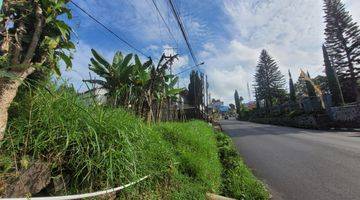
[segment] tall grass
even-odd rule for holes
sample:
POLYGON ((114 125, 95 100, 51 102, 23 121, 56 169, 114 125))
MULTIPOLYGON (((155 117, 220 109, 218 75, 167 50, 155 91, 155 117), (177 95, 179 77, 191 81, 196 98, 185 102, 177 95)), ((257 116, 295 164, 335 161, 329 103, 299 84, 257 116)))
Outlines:
POLYGON ((66 89, 57 89, 53 86, 48 91, 44 89, 38 89, 30 93, 26 100, 22 99, 13 109, 13 117, 10 121, 9 128, 4 141, 0 144, 2 159, 7 160, 17 158, 12 167, 5 167, 9 170, 15 169, 21 159, 29 157, 29 161, 38 159, 52 163, 53 176, 61 175, 71 177, 68 188, 70 193, 85 191, 93 191, 131 182, 143 176, 164 170, 173 162, 172 156, 161 137, 149 127, 143 124, 141 120, 121 109, 109 109, 98 106, 85 106, 76 93, 66 89))
MULTIPOLYGON (((141 120, 121 109, 108 108, 96 105, 85 105, 82 99, 71 89, 50 84, 47 89, 41 88, 33 89, 18 96, 16 102, 12 107, 9 127, 4 140, 0 142, 0 179, 2 174, 12 174, 16 177, 18 172, 27 167, 25 163, 41 160, 52 164, 52 179, 62 177, 65 181, 68 180, 66 190, 59 193, 71 194, 94 191, 121 185, 134 181, 143 176, 151 174, 151 178, 121 192, 118 196, 128 199, 204 199, 207 191, 219 191, 221 180, 221 165, 218 157, 215 137, 211 128, 206 123, 200 122, 178 123, 167 123, 151 126, 145 125, 141 120)), ((51 196, 56 194, 50 192, 51 196)))
POLYGON ((265 200, 270 199, 269 194, 264 185, 253 175, 251 171, 245 164, 238 154, 230 138, 224 134, 220 132, 216 132, 216 136, 218 143, 219 154, 221 162, 223 166, 222 179, 222 184, 221 193, 226 196, 238 199, 251 200, 265 200))
POLYGON ((155 126, 155 129, 162 134, 164 139, 168 142, 170 147, 175 154, 175 158, 178 163, 178 171, 181 176, 179 177, 181 181, 177 190, 173 195, 173 199, 204 199, 205 192, 212 192, 216 193, 219 192, 221 184, 221 174, 222 168, 219 160, 215 135, 211 127, 204 122, 198 121, 193 121, 186 123, 163 123, 155 126))

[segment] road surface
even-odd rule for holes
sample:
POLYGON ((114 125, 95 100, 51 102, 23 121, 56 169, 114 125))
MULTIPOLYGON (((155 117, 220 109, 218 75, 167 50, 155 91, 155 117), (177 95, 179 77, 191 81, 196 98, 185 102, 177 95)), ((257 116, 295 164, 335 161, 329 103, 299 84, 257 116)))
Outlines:
POLYGON ((223 129, 233 140, 239 152, 243 157, 248 166, 254 171, 255 175, 265 182, 268 186, 275 200, 360 200, 360 133, 352 132, 332 132, 302 129, 260 124, 230 120, 223 120, 221 123, 223 129))

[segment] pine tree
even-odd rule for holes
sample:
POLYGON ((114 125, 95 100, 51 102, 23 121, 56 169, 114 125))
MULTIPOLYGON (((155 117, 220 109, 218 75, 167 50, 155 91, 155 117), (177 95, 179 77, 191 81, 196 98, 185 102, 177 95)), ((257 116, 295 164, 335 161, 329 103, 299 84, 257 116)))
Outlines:
POLYGON ((256 108, 259 109, 260 107, 260 100, 261 100, 258 93, 256 86, 255 88, 255 94, 256 104, 256 108))
POLYGON ((289 69, 289 82, 290 98, 291 102, 296 102, 296 95, 295 88, 292 77, 289 69))
POLYGON ((326 23, 325 34, 326 45, 330 59, 333 61, 333 66, 336 71, 347 101, 349 102, 354 101, 360 101, 360 94, 358 84, 360 69, 360 31, 356 22, 353 22, 352 16, 346 11, 345 6, 340 0, 324 0, 325 22, 326 23))
POLYGON ((241 104, 239 95, 237 90, 236 89, 234 95, 236 110, 237 114, 240 114, 241 104))
POLYGON ((285 80, 278 67, 274 59, 268 54, 266 50, 262 50, 258 63, 255 76, 255 85, 259 100, 265 100, 265 105, 267 108, 272 106, 274 99, 280 99, 280 96, 283 95, 283 88, 285 84, 285 80))
POLYGON ((344 99, 342 93, 342 92, 338 78, 336 73, 334 69, 331 64, 327 51, 325 46, 323 45, 322 47, 325 66, 325 71, 328 81, 330 91, 332 95, 332 99, 334 103, 335 106, 343 105, 344 103, 344 99))

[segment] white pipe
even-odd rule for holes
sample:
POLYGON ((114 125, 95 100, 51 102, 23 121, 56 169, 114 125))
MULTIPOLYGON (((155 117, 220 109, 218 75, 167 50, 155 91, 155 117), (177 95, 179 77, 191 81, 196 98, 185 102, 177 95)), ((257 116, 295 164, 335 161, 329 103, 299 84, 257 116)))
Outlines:
POLYGON ((0 198, 2 200, 69 200, 80 199, 98 196, 112 193, 123 189, 133 185, 146 179, 149 178, 150 175, 148 175, 141 178, 136 181, 132 182, 122 186, 106 190, 89 193, 73 195, 63 196, 57 196, 39 197, 35 197, 17 198, 0 198))

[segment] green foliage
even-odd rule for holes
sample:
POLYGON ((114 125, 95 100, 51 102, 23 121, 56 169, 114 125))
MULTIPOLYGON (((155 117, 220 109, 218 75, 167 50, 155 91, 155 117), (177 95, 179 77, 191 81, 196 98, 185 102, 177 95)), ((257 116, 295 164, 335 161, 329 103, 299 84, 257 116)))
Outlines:
POLYGON ((119 193, 120 197, 124 199, 205 199, 205 193, 209 191, 218 192, 221 184, 221 165, 218 157, 215 137, 211 127, 204 122, 196 121, 185 123, 162 123, 152 126, 145 125, 141 120, 119 108, 111 108, 94 105, 85 105, 72 88, 62 86, 58 87, 52 85, 36 89, 32 88, 29 93, 22 93, 12 106, 9 127, 4 140, 0 142, 0 152, 2 156, 0 160, 0 168, 2 173, 16 175, 16 169, 22 170, 24 166, 36 160, 40 160, 52 163, 52 177, 71 177, 66 193, 71 194, 98 190, 126 184, 150 173, 152 177, 119 193))
POLYGON ((360 101, 360 97, 359 88, 357 82, 360 78, 359 72, 360 68, 358 64, 360 60, 360 43, 358 42, 360 39, 360 30, 358 24, 354 22, 350 13, 346 9, 344 3, 340 0, 324 0, 325 21, 326 25, 325 32, 325 42, 329 56, 333 66, 337 73, 344 95, 345 100, 349 102, 356 101, 360 101))
MULTIPOLYGON (((116 52, 112 63, 109 62, 93 49, 92 50, 93 58, 91 58, 91 63, 89 69, 97 74, 101 79, 84 80, 84 82, 96 84, 100 87, 107 90, 108 104, 114 107, 122 106, 126 108, 132 107, 135 112, 142 115, 161 117, 159 113, 164 100, 176 100, 176 95, 180 93, 183 89, 175 87, 178 80, 177 76, 165 74, 168 67, 168 62, 162 63, 164 57, 162 57, 157 67, 155 67, 151 59, 150 59, 144 63, 142 63, 137 55, 135 55, 133 60, 133 55, 129 54, 124 57, 121 52, 116 52), (155 102, 157 115, 154 115, 153 108, 155 102)), ((146 119, 150 121, 155 119, 146 119)))
POLYGON ((270 108, 273 104, 274 99, 279 99, 283 98, 283 93, 284 89, 283 89, 285 82, 284 77, 281 73, 274 59, 268 54, 266 50, 262 50, 258 63, 255 76, 255 85, 257 96, 257 101, 261 100, 265 100, 265 106, 270 108))
POLYGON ((296 102, 296 92, 292 77, 289 69, 289 85, 290 95, 290 99, 292 102, 296 102))
POLYGON ((341 87, 336 72, 331 64, 325 45, 322 46, 325 66, 325 71, 329 85, 329 88, 331 92, 333 101, 335 106, 339 106, 344 104, 344 99, 342 93, 341 87))
POLYGON ((179 183, 178 191, 184 191, 180 194, 176 194, 176 199, 205 199, 204 193, 209 192, 218 192, 221 184, 221 166, 217 152, 215 136, 213 132, 212 127, 204 122, 198 121, 193 121, 186 123, 163 123, 155 126, 155 129, 159 131, 170 145, 176 156, 176 159, 179 163, 179 173, 181 174, 183 183, 179 183), (188 186, 195 186, 197 191, 195 192, 188 186))
POLYGON ((238 199, 251 200, 261 200, 270 199, 269 194, 264 186, 261 182, 257 180, 251 172, 246 166, 237 153, 230 138, 221 132, 217 132, 216 135, 219 150, 219 154, 223 167, 222 178, 223 176, 222 194, 226 196, 238 199))
POLYGON ((84 82, 92 83, 98 85, 102 88, 107 90, 107 95, 109 100, 109 104, 115 106, 121 105, 125 105, 129 99, 129 93, 131 86, 131 82, 134 78, 132 73, 135 72, 135 66, 130 62, 133 56, 132 54, 129 54, 124 57, 121 52, 116 52, 114 56, 112 64, 111 64, 97 52, 93 48, 92 50, 91 50, 94 57, 90 59, 91 63, 89 69, 103 79, 98 79, 84 80, 84 82))
POLYGON ((241 102, 242 100, 240 98, 237 90, 235 90, 234 97, 236 110, 237 114, 241 115, 240 114, 241 110, 241 106, 242 102, 241 102))
MULTIPOLYGON (((50 68, 59 76, 60 72, 58 63, 61 59, 65 64, 67 68, 71 68, 72 66, 70 49, 71 51, 75 48, 74 44, 70 41, 71 29, 65 22, 59 19, 61 15, 66 15, 68 19, 72 18, 71 12, 65 5, 69 2, 66 0, 43 0, 39 1, 10 1, 8 6, 4 10, 4 16, 14 16, 14 27, 4 34, 8 34, 9 38, 16 37, 11 39, 18 42, 10 44, 9 53, 4 55, 13 61, 8 63, 8 67, 17 68, 29 67, 28 62, 39 69, 50 68), (30 54, 29 61, 27 60, 27 55, 32 46, 32 42, 35 42, 34 56, 30 54), (15 57, 15 53, 17 46, 28 51, 21 51, 18 57, 15 57), (39 34, 38 36, 39 40, 34 40, 34 34, 39 34), (41 24, 41 30, 37 31, 37 27, 40 22, 41 24)), ((5 68, 7 67, 1 64, 1 68, 5 68)), ((0 42, 6 42, 4 39, 0 42)))
MULTIPOLYGON (((87 192, 116 186, 133 181, 143 176, 150 174, 154 175, 153 180, 144 184, 155 187, 154 182, 159 181, 158 176, 166 177, 168 173, 168 167, 174 163, 172 154, 159 134, 142 123, 140 119, 120 109, 111 109, 98 106, 85 106, 77 94, 65 87, 56 89, 54 85, 48 89, 36 89, 20 101, 14 104, 8 130, 4 140, 0 144, 1 154, 8 158, 14 158, 13 153, 17 159, 28 155, 32 161, 40 159, 52 163, 52 176, 72 177, 67 189, 69 193, 87 192)), ((133 193, 141 188, 142 183, 126 191, 124 195, 131 197, 133 193)), ((12 167, 10 172, 14 172, 15 162, 12 167)))
POLYGON ((191 105, 198 107, 204 104, 203 99, 204 95, 203 91, 204 87, 204 75, 194 70, 193 70, 190 75, 190 82, 188 88, 189 92, 188 93, 188 98, 191 105))

